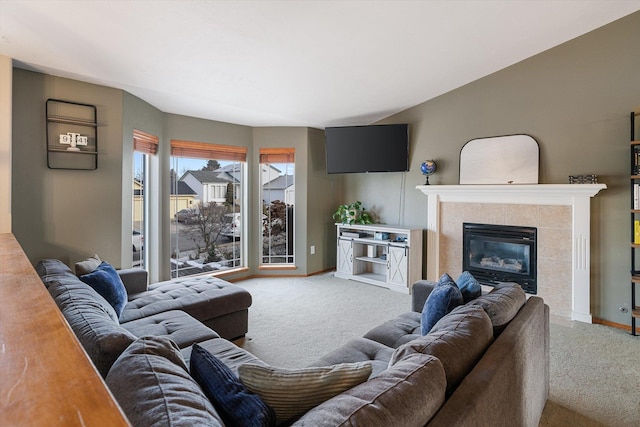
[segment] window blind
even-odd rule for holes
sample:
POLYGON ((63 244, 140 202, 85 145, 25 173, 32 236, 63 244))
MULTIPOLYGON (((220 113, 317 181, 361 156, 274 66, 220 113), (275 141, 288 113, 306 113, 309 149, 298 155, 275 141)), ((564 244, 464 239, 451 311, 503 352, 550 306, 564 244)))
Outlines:
POLYGON ((232 146, 189 141, 179 140, 171 140, 171 156, 179 157, 237 161, 246 162, 247 148, 240 146, 232 146))
POLYGON ((140 152, 146 154, 154 155, 158 152, 159 139, 158 137, 139 130, 134 129, 133 133, 134 151, 140 152))
POLYGON ((294 163, 295 157, 295 148, 260 148, 259 152, 260 154, 260 163, 294 163))

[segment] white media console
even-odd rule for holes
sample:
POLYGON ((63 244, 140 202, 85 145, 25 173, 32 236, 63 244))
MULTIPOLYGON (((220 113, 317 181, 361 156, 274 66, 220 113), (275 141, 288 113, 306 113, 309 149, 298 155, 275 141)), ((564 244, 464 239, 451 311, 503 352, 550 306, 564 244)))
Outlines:
POLYGON ((355 225, 337 223, 337 264, 335 276, 346 279, 350 279, 384 287, 397 291, 408 293, 413 283, 422 279, 422 240, 423 230, 418 228, 406 228, 381 224, 355 225))

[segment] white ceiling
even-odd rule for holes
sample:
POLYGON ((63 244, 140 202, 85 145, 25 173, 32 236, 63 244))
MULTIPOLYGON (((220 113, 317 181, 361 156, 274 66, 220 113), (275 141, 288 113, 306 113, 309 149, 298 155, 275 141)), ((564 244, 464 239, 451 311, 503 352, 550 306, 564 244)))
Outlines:
POLYGON ((640 9, 640 0, 580 1, 576 0, 354 1, 28 1, 0 0, 0 53, 18 61, 16 66, 126 90, 166 112, 253 126, 305 126, 316 127, 369 124, 430 99, 597 28, 640 9))

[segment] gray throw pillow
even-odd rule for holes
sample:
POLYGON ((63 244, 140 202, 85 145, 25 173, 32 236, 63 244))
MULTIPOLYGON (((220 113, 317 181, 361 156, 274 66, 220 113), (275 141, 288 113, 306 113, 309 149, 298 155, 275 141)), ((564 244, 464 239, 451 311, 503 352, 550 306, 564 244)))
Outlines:
POLYGON ((484 310, 476 306, 465 305, 457 308, 439 321, 428 335, 417 338, 410 342, 399 347, 392 356, 390 362, 391 366, 411 354, 416 353, 429 354, 435 356, 442 362, 447 379, 447 390, 450 394, 474 366, 484 353, 493 340, 493 334, 491 322, 484 310))
POLYGON ((77 276, 88 274, 94 271, 100 265, 102 261, 96 253, 94 255, 82 261, 75 263, 75 272, 77 276))
POLYGON ((496 285, 490 292, 471 301, 467 304, 481 306, 488 315, 494 328, 494 335, 498 336, 507 325, 516 315, 520 309, 526 302, 526 297, 525 293, 517 283, 509 283, 505 282, 496 285))
POLYGON ((446 380, 442 363, 433 356, 415 353, 402 359, 377 376, 340 394, 312 409, 296 422, 292 426, 389 426, 420 427, 425 426, 443 404, 445 397, 446 380))
POLYGON ((224 425, 214 408, 194 379, 191 378, 177 345, 166 337, 144 336, 132 343, 113 365, 106 378, 107 385, 133 426, 160 427, 222 426, 224 425))

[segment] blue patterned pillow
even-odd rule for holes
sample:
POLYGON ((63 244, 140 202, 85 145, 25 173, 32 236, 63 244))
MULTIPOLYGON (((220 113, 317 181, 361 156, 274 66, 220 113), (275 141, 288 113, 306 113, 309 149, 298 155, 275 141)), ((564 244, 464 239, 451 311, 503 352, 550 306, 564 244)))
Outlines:
POLYGON ((103 260, 98 267, 91 273, 79 276, 80 280, 90 286, 108 302, 115 310, 119 318, 127 302, 127 294, 126 289, 115 268, 103 260))
POLYGON ((226 426, 231 427, 275 426, 276 418, 273 409, 263 402, 259 396, 250 392, 246 388, 227 366, 208 351, 197 344, 193 344, 190 362, 191 375, 202 388, 205 394, 211 402, 223 420, 226 426))
POLYGON ((458 278, 456 282, 458 287, 462 293, 463 299, 465 304, 470 301, 478 297, 482 294, 482 289, 479 283, 472 274, 465 270, 458 278))
POLYGON ((421 329, 422 335, 426 335, 439 320, 455 308, 463 303, 463 299, 462 294, 456 284, 450 276, 445 273, 441 277, 433 290, 428 297, 423 308, 421 319, 421 329))

